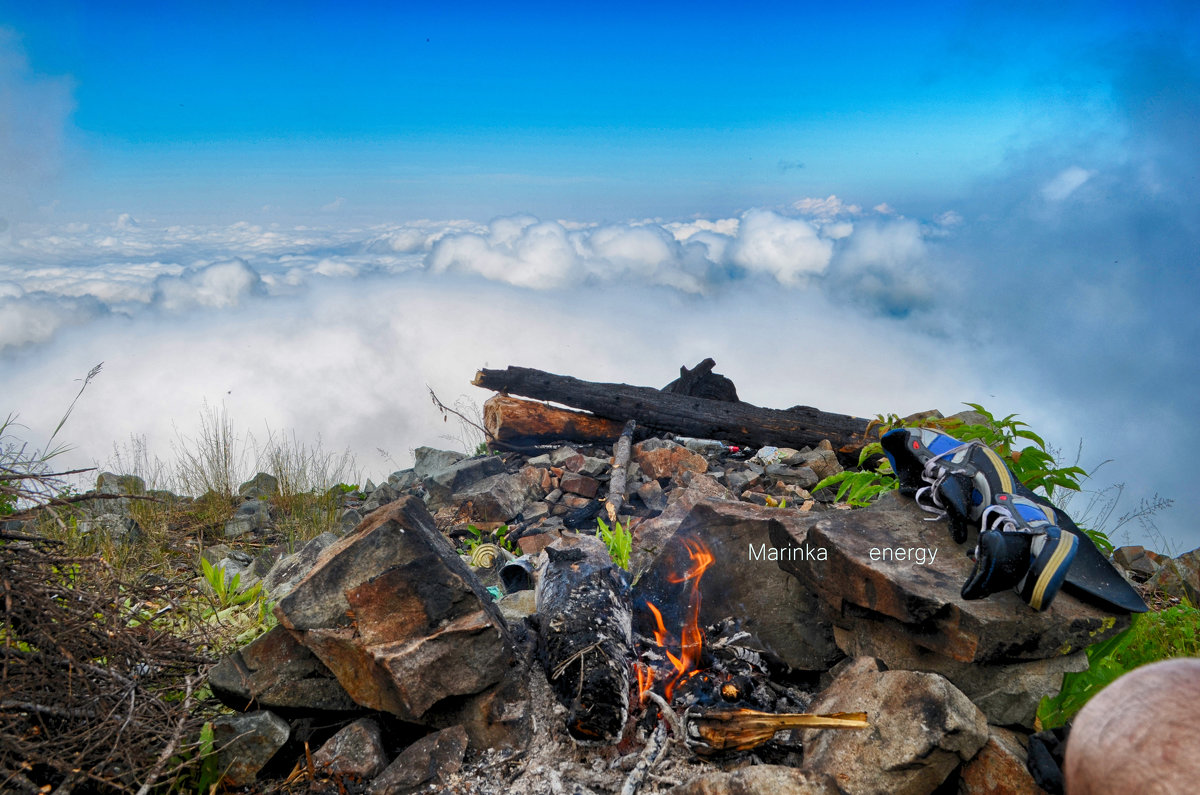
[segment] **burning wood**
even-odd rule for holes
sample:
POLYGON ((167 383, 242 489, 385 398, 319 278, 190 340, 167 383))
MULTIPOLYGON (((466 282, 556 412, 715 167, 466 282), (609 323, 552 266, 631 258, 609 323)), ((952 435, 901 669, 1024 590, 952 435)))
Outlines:
POLYGON ((684 714, 683 721, 686 743, 696 754, 709 755, 723 752, 750 750, 772 740, 778 732, 791 729, 806 728, 855 729, 869 728, 865 712, 847 712, 827 714, 792 713, 776 714, 747 709, 691 709, 684 714))
POLYGON ((664 652, 673 669, 663 688, 663 694, 668 701, 672 698, 675 687, 681 680, 698 672, 703 646, 703 632, 699 624, 700 599, 699 582, 703 574, 714 562, 715 558, 705 545, 697 539, 688 539, 686 546, 690 560, 689 566, 682 574, 669 576, 668 581, 674 584, 689 583, 688 594, 685 604, 686 616, 679 637, 679 654, 674 654, 669 648, 673 639, 664 624, 662 612, 652 603, 647 601, 646 606, 652 613, 656 622, 655 641, 664 652))

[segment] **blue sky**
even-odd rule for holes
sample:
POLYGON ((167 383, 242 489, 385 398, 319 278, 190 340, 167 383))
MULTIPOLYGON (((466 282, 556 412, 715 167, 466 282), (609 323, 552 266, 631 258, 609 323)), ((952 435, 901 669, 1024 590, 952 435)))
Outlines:
POLYGON ((224 405, 248 427, 288 428, 353 448, 376 481, 418 444, 437 444, 445 426, 430 412, 425 383, 452 401, 479 366, 521 364, 597 380, 665 384, 681 366, 712 355, 746 400, 777 407, 802 403, 860 415, 960 408, 963 400, 1022 414, 1070 458, 1083 439, 1085 467, 1110 459, 1097 486, 1126 483, 1125 510, 1157 492, 1178 502, 1158 522, 1179 552, 1196 547, 1200 496, 1184 466, 1200 444, 1198 270, 1200 240, 1200 19, 1193 3, 851 4, 584 6, 230 4, 0 3, 0 377, 11 405, 31 428, 53 427, 79 376, 100 360, 106 369, 76 413, 77 455, 100 463, 129 434, 143 435, 164 454, 205 405, 224 405))
POLYGON ((0 22, 13 32, 33 74, 68 85, 74 107, 65 144, 69 167, 57 197, 65 211, 88 211, 122 200, 136 212, 217 213, 275 205, 289 212, 313 211, 342 195, 349 210, 379 214, 436 207, 438 217, 525 211, 594 217, 588 207, 602 206, 607 217, 725 212, 800 195, 838 194, 862 201, 881 193, 921 201, 955 195, 1035 138, 1109 132, 1123 121, 1114 113, 1113 60, 1139 36, 1160 36, 1196 19, 1183 5, 1105 4, 1027 5, 999 12, 987 5, 878 3, 769 5, 655 4, 651 7, 534 5, 512 10, 484 3, 430 9, 409 4, 194 4, 191 8, 139 3, 0 4, 0 22))

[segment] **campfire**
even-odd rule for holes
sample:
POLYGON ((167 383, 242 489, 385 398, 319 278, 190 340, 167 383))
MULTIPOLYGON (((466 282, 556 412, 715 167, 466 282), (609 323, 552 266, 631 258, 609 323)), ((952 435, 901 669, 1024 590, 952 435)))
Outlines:
MULTIPOLYGON (((643 598, 640 604, 653 620, 652 637, 638 636, 639 659, 634 663, 639 706, 644 710, 639 726, 659 733, 666 722, 693 753, 704 755, 750 750, 774 741, 779 732, 804 728, 867 728, 866 713, 806 714, 809 696, 800 689, 775 682, 761 653, 739 643, 750 635, 739 631, 732 616, 710 627, 701 627, 701 578, 717 559, 700 538, 683 538, 678 561, 664 577, 676 597, 673 605, 660 607, 650 598, 643 598), (668 627, 664 612, 681 616, 676 627, 668 627)), ((659 742, 652 733, 649 748, 659 742)))

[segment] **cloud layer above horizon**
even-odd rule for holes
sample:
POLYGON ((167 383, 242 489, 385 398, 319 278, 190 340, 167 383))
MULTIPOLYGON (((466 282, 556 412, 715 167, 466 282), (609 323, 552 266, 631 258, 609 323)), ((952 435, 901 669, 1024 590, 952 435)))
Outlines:
MULTIPOLYGON (((869 210, 828 195, 722 218, 589 224, 517 215, 482 223, 421 221, 367 226, 162 226, 121 215, 110 222, 14 228, 0 242, 0 367, 12 405, 32 428, 50 428, 70 398, 71 378, 103 359, 106 369, 72 419, 85 454, 100 462, 128 435, 145 436, 161 451, 194 430, 203 405, 224 405, 244 423, 284 429, 357 451, 375 477, 404 464, 404 451, 422 444, 447 445, 441 418, 429 405, 426 385, 451 401, 467 393, 466 384, 477 367, 522 364, 587 378, 659 385, 679 367, 713 355, 747 401, 779 407, 800 403, 861 415, 940 408, 949 414, 967 400, 1019 413, 1070 455, 1081 438, 1085 466, 1113 457, 1105 473, 1139 497, 1158 492, 1187 504, 1186 483, 1156 450, 1148 461, 1137 416, 1182 429, 1163 444, 1178 455, 1199 439, 1185 421, 1196 376, 1176 366, 1187 346, 1199 343, 1194 320, 1164 319, 1161 309, 1186 298, 1186 250, 1155 245, 1179 265, 1150 270, 1120 225, 1103 230, 1122 263, 1085 262, 1069 254, 1099 232, 1087 217, 1116 217, 1113 194, 1088 190, 1122 174, 1070 165, 1012 177, 1010 215, 1001 221, 965 202, 925 219, 906 218, 884 203, 869 210)), ((1185 523, 1159 519, 1174 544, 1188 544, 1185 523)))

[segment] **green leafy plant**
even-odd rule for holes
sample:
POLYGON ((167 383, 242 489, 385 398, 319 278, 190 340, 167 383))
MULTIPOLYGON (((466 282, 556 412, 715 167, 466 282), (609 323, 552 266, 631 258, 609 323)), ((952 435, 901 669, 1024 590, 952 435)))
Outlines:
POLYGON ((1045 441, 1014 414, 998 419, 980 404, 964 403, 986 418, 986 424, 953 424, 946 429, 962 441, 979 439, 998 452, 1017 478, 1031 490, 1041 490, 1045 497, 1052 498, 1056 487, 1079 491, 1081 478, 1087 477, 1086 471, 1078 466, 1058 467, 1052 451, 1048 449, 1045 441))
POLYGON ((221 610, 229 607, 248 604, 258 598, 261 592, 261 584, 257 583, 250 588, 243 591, 239 590, 240 578, 240 572, 228 577, 225 570, 222 566, 211 564, 205 559, 201 557, 201 568, 204 579, 213 593, 217 607, 221 610))
POLYGON ((601 518, 597 518, 598 526, 597 535, 605 544, 613 561, 622 568, 628 570, 632 548, 632 535, 630 530, 621 524, 619 520, 615 522, 612 528, 601 518))
POLYGON ((862 470, 858 471, 847 470, 825 478, 814 487, 814 492, 836 485, 835 501, 844 502, 856 507, 864 507, 880 495, 897 488, 896 478, 878 471, 862 470))
POLYGON ((1124 673, 1146 664, 1171 657, 1200 656, 1200 610, 1189 604, 1182 604, 1160 611, 1133 615, 1130 627, 1117 635, 1087 648, 1089 667, 1087 671, 1065 674, 1061 691, 1055 697, 1042 699, 1037 715, 1044 729, 1056 728, 1067 722, 1097 693, 1124 673))
MULTIPOLYGON (((1056 489, 1079 491, 1081 479, 1088 477, 1086 471, 1078 466, 1060 466, 1042 438, 1014 414, 999 418, 978 403, 964 403, 984 418, 983 423, 966 423, 959 419, 929 416, 905 420, 894 414, 879 415, 868 424, 868 433, 873 431, 880 436, 898 427, 935 428, 963 441, 979 440, 997 452, 1019 481, 1032 490, 1041 492, 1047 498, 1053 497, 1056 489)), ((872 442, 862 448, 859 459, 860 471, 846 471, 822 480, 813 490, 817 491, 835 485, 839 487, 835 498, 861 508, 880 495, 897 487, 897 482, 885 457, 874 470, 861 469, 870 460, 883 455, 880 442, 872 442)), ((1112 550, 1112 544, 1103 533, 1084 529, 1106 555, 1112 550)))

